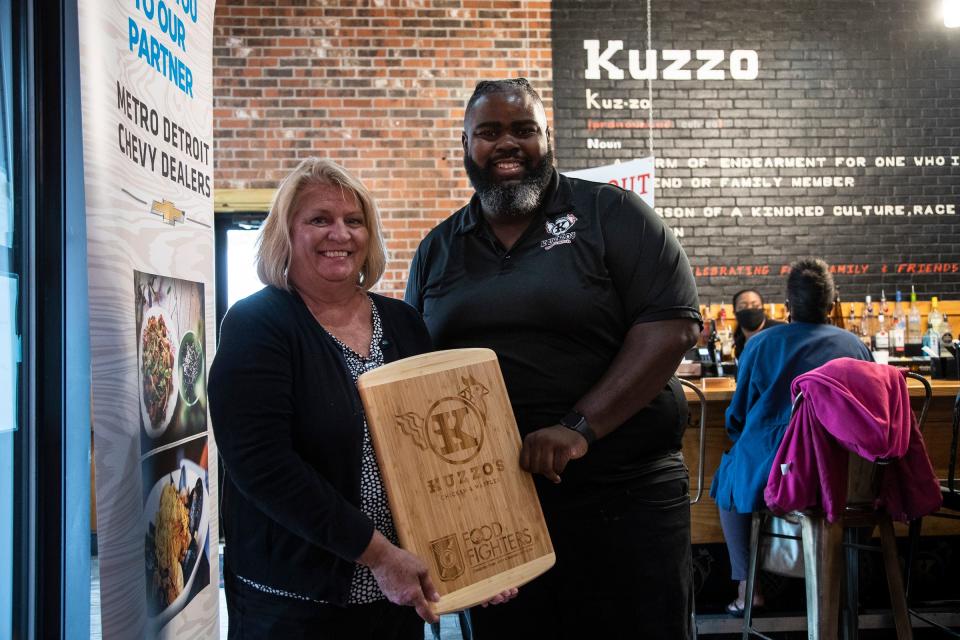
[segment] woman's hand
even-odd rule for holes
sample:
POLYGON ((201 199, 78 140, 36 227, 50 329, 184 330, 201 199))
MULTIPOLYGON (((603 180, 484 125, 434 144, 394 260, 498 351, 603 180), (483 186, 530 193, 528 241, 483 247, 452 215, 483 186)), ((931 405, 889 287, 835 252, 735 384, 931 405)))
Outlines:
POLYGON ((429 602, 437 602, 440 598, 429 576, 427 566, 416 556, 394 545, 376 529, 370 543, 358 560, 362 564, 370 568, 381 590, 390 602, 395 604, 414 607, 419 616, 428 623, 438 622, 439 618, 432 610, 429 602))

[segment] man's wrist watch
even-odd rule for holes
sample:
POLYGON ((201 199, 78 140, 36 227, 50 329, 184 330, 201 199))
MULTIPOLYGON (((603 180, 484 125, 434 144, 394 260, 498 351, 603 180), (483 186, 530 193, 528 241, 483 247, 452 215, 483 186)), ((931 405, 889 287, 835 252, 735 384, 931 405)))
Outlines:
POLYGON ((587 419, 580 413, 574 410, 570 410, 559 422, 559 424, 579 433, 586 439, 588 446, 593 444, 596 439, 596 434, 589 425, 587 419))

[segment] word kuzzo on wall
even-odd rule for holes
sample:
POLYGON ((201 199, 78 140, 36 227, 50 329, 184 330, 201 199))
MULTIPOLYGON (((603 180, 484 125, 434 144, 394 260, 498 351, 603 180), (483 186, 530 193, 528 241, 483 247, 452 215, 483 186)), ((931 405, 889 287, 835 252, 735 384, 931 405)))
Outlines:
POLYGON ((960 114, 960 30, 945 28, 935 13, 936 3, 912 0, 900 3, 846 2, 791 3, 784 0, 748 0, 734 5, 693 0, 611 0, 608 11, 598 12, 575 0, 555 0, 552 5, 554 129, 558 164, 562 171, 580 170, 653 155, 656 171, 652 184, 658 212, 679 237, 689 257, 703 298, 724 300, 746 285, 779 294, 788 264, 800 256, 819 255, 831 263, 845 299, 914 284, 921 295, 960 295, 960 140, 953 125, 960 114))

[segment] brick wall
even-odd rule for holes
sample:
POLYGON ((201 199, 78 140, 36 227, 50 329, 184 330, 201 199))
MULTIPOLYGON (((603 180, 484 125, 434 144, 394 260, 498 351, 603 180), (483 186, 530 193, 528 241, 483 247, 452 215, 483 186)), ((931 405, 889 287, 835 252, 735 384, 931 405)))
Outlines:
POLYGON ((656 175, 675 181, 656 189, 656 206, 694 215, 668 218, 668 224, 684 232, 681 240, 694 266, 702 300, 727 301, 735 290, 753 285, 780 301, 783 295, 782 267, 801 255, 821 255, 840 269, 837 280, 845 301, 915 285, 923 300, 937 294, 956 299, 960 288, 960 29, 945 29, 939 13, 940 3, 927 0, 815 2, 776 0, 707 1, 554 0, 552 17, 554 56, 554 112, 557 158, 561 169, 586 168, 649 154, 649 128, 605 129, 596 124, 647 124, 647 109, 600 102, 605 98, 653 98, 653 154, 678 165, 659 168, 656 175), (665 78, 668 62, 660 54, 656 79, 632 79, 626 50, 638 50, 641 69, 646 64, 648 5, 651 9, 651 49, 690 51, 692 60, 682 66, 692 77, 665 78), (587 57, 584 40, 598 40, 601 53, 611 40, 623 40, 623 49, 608 59, 625 74, 616 80, 604 70, 597 79, 586 79, 587 57), (795 158, 825 158, 824 168, 723 168, 722 162, 742 158, 795 158), (756 78, 738 79, 729 71, 735 50, 756 50, 759 66, 756 78), (698 78, 697 50, 723 51, 722 78, 698 78), (839 186, 793 186, 792 179, 827 176, 852 180, 839 186), (789 207, 823 207, 823 216, 780 216, 789 207), (872 215, 863 213, 873 206, 903 207, 901 215, 872 215), (890 157, 904 159, 903 166, 876 166, 890 157), (931 212, 926 207, 954 207, 955 214, 931 212), (835 205, 864 215, 834 215, 835 205), (707 218, 703 207, 722 208, 722 214, 707 218), (690 159, 704 159, 704 166, 691 170, 690 159), (708 187, 694 185, 693 178, 712 180, 708 187), (835 163, 840 158, 854 158, 853 167, 835 163))
POLYGON ((551 96, 550 1, 464 0, 396 0, 311 2, 251 0, 219 0, 216 7, 214 50, 215 186, 219 189, 272 188, 302 158, 311 155, 330 157, 347 167, 372 190, 381 208, 391 262, 379 289, 391 295, 402 295, 409 263, 421 237, 469 198, 471 191, 462 168, 461 132, 463 107, 477 80, 524 75, 540 90, 550 114, 551 96))

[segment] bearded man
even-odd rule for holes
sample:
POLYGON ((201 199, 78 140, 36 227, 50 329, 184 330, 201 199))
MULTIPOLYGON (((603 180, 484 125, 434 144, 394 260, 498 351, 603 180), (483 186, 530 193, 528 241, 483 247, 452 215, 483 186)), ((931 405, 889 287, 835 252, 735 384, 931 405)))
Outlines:
POLYGON ((523 441, 519 465, 533 474, 558 559, 554 568, 522 589, 513 601, 494 608, 473 610, 477 638, 569 638, 598 637, 685 638, 689 632, 692 580, 687 472, 680 449, 688 411, 682 390, 673 375, 685 352, 696 343, 700 322, 696 288, 688 262, 672 231, 635 194, 616 187, 561 176, 554 167, 550 131, 541 99, 525 79, 480 82, 466 105, 462 138, 465 170, 476 192, 471 201, 426 236, 413 259, 405 300, 421 311, 437 348, 487 347, 497 353, 523 441))

